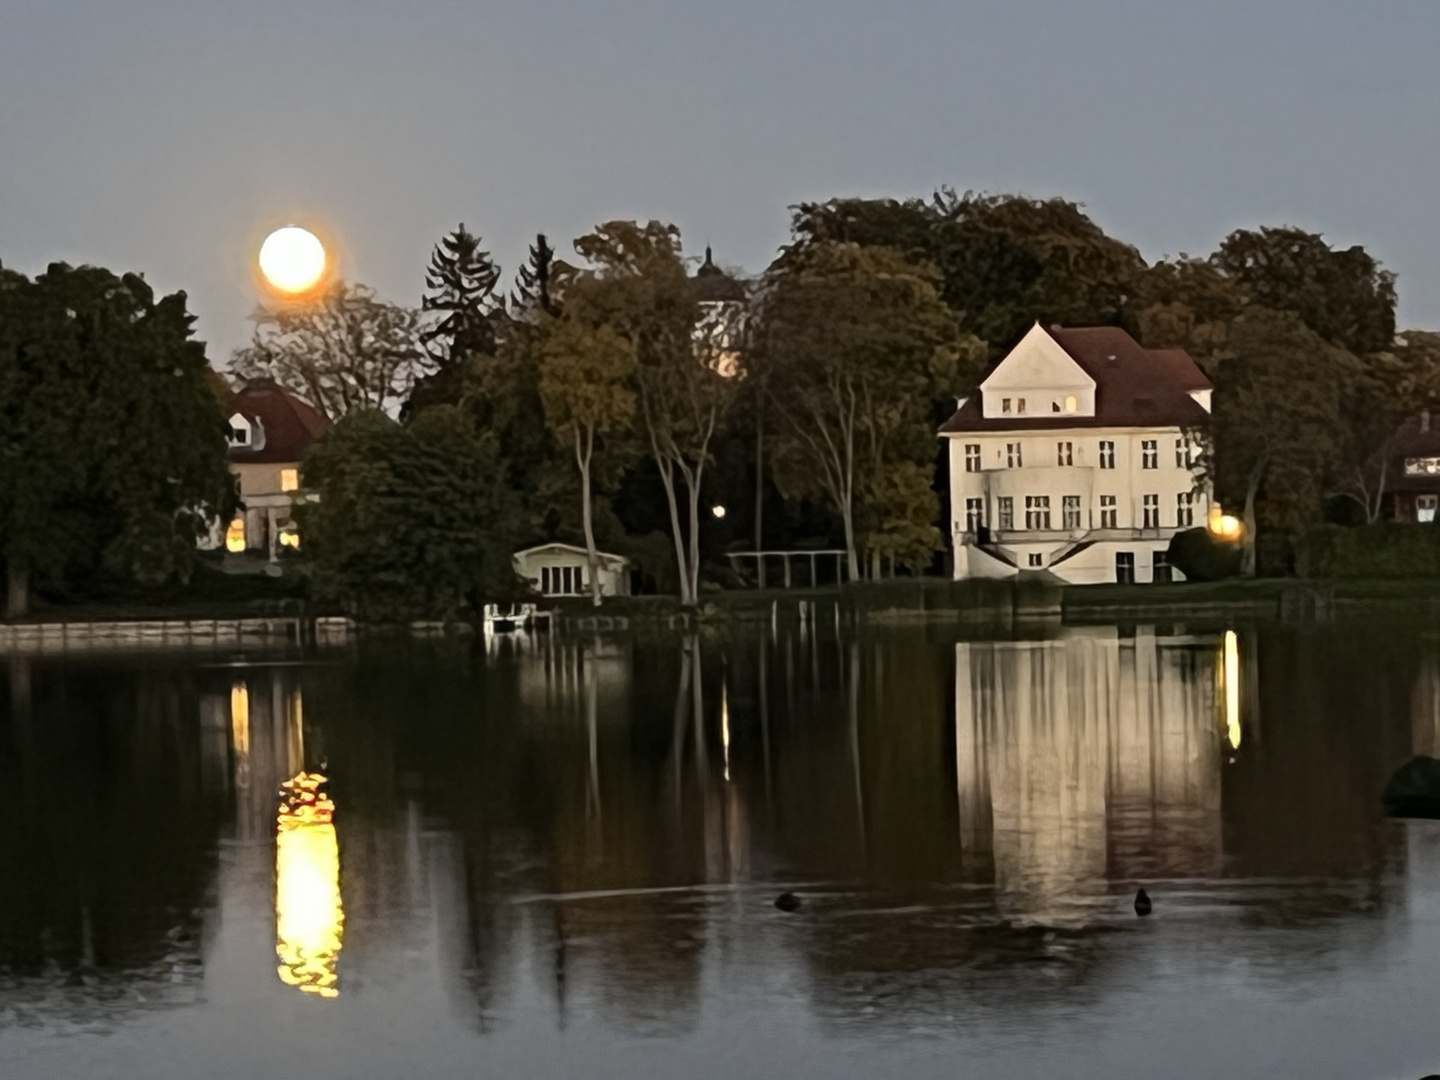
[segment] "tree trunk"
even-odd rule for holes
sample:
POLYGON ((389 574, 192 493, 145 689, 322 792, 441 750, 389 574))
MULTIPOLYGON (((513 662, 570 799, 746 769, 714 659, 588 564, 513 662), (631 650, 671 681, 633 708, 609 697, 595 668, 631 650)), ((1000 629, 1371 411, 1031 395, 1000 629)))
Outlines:
POLYGON ((689 555, 690 593, 693 600, 698 603, 699 551, 699 505, 702 468, 697 468, 694 474, 686 477, 689 488, 688 495, 689 537, 689 555))
POLYGON ((694 597, 690 590, 690 576, 688 570, 685 546, 681 530, 679 509, 674 486, 673 462, 669 458, 657 457, 657 463, 666 495, 672 530, 672 536, 676 555, 682 606, 694 605, 694 597))
POLYGON ((853 521, 852 499, 848 490, 842 501, 841 507, 846 549, 847 571, 847 579, 850 583, 860 579, 860 570, 855 541, 853 521))
POLYGON ((8 563, 7 572, 7 592, 6 615, 8 619, 24 618, 30 611, 30 574, 29 567, 12 558, 8 563))
MULTIPOLYGON (((756 423, 754 542, 756 552, 763 550, 763 400, 763 394, 757 406, 756 423)), ((765 586, 762 578, 759 585, 765 586)), ((763 568, 761 572, 763 579, 763 568)))
POLYGON ((1256 576, 1257 565, 1256 552, 1256 531, 1255 500, 1263 470, 1257 469, 1251 476, 1247 487, 1243 515, 1242 560, 1241 572, 1243 577, 1252 578, 1256 576))
POLYGON ((598 575, 598 557, 593 530, 591 476, 591 465, 593 454, 593 428, 586 431, 583 447, 578 425, 575 429, 575 447, 577 463, 580 469, 582 484, 582 517, 593 606, 599 607, 602 601, 598 575))

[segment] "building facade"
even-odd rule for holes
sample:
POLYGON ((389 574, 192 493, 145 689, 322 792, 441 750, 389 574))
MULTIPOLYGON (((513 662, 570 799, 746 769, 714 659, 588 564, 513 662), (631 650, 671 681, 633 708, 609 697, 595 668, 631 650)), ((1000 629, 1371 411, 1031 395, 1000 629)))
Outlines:
POLYGON ((236 390, 223 392, 228 418, 228 454, 230 470, 236 479, 239 504, 233 521, 216 525, 207 547, 223 547, 232 554, 254 553, 274 562, 284 547, 299 543, 292 516, 293 506, 308 497, 302 486, 301 461, 306 451, 330 425, 316 409, 290 394, 271 379, 257 379, 236 390))
POLYGON ((955 577, 1004 577, 1043 571, 1069 583, 1170 581, 1173 572, 1165 557, 1175 531, 1205 524, 1210 499, 1197 470, 1200 432, 1207 426, 1212 386, 1190 357, 1180 350, 1146 350, 1120 328, 1044 328, 1037 323, 940 429, 948 444, 955 577))
MULTIPOLYGON (((516 574, 528 582, 533 589, 545 596, 588 596, 589 588, 587 552, 584 548, 562 543, 548 543, 517 552, 512 556, 516 574)), ((600 551, 597 555, 597 576, 602 596, 629 596, 629 561, 622 556, 600 551)))

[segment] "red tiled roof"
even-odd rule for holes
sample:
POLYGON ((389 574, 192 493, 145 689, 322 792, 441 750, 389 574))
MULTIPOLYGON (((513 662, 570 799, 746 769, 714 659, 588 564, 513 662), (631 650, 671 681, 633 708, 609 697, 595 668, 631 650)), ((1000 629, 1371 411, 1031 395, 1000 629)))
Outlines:
POLYGON ((1094 416, 1039 414, 987 417, 982 414, 982 394, 975 394, 940 427, 940 432, 1041 430, 1066 428, 1109 427, 1199 426, 1207 422, 1210 414, 1189 395, 1192 390, 1210 389, 1212 384, 1183 350, 1146 350, 1125 331, 1114 327, 1066 328, 1051 327, 1047 332, 1096 384, 1094 416))
POLYGON ((232 446, 229 451, 230 461, 238 463, 275 463, 300 461, 306 450, 330 427, 329 422, 312 407, 294 396, 269 379, 259 379, 232 393, 227 403, 227 417, 238 412, 253 421, 258 419, 264 433, 264 444, 259 450, 232 446))

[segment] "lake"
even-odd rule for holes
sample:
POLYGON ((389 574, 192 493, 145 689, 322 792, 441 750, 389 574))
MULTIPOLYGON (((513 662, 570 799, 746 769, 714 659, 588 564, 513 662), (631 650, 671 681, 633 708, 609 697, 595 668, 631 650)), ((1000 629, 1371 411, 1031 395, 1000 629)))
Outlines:
POLYGON ((1199 1077, 1414 1078, 1440 1069, 1440 822, 1385 820, 1379 798, 1387 776, 1414 754, 1440 755, 1440 627, 1363 621, 1323 627, 1040 624, 992 639, 954 628, 848 629, 819 618, 811 623, 733 628, 659 641, 622 635, 425 643, 376 640, 322 651, 0 658, 0 1077, 43 1078, 739 1077, 1199 1077), (1154 914, 1137 918, 1132 900, 1144 886, 1154 914), (795 893, 798 911, 777 910, 780 893, 795 893))

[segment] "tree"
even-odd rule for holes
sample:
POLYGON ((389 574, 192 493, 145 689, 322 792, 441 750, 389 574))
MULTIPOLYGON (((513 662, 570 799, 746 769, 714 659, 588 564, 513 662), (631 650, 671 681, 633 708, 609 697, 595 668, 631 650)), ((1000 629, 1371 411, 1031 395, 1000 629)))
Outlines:
POLYGON ((211 516, 223 508, 230 486, 226 464, 225 417, 211 386, 203 344, 192 339, 192 321, 183 292, 157 300, 141 276, 55 263, 33 282, 7 272, 0 281, 0 550, 7 567, 7 612, 11 618, 26 614, 34 575, 62 581, 69 572, 102 569, 147 584, 189 574, 197 539, 211 516))
POLYGON ((1354 356, 1324 341, 1295 315, 1253 307, 1232 324, 1233 353, 1217 366, 1210 472, 1221 504, 1243 506, 1244 534, 1242 573, 1252 577, 1256 570, 1257 506, 1263 495, 1271 523, 1294 528, 1314 518, 1340 464, 1340 448, 1336 436, 1343 396, 1356 371, 1354 356))
POLYGON ((430 618, 449 620, 477 615, 484 599, 510 593, 514 579, 510 561, 515 500, 505 483, 492 437, 477 433, 468 418, 454 406, 435 406, 403 426, 374 409, 347 414, 310 451, 304 463, 307 485, 319 498, 296 508, 303 543, 302 556, 318 599, 336 601, 349 611, 374 622, 430 618))
POLYGON ((488 251, 482 250, 480 237, 470 234, 463 224, 440 241, 433 250, 426 276, 426 292, 422 299, 422 311, 438 313, 438 319, 421 332, 420 337, 434 371, 418 379, 406 403, 406 416, 435 404, 457 404, 463 393, 467 365, 495 354, 497 341, 496 325, 503 313, 503 298, 495 294, 501 272, 488 251))
POLYGON ((1331 249, 1322 236, 1291 227, 1263 228, 1256 230, 1238 230, 1228 235, 1210 261, 1242 286, 1256 305, 1293 313, 1324 340, 1359 355, 1389 348, 1395 333, 1395 278, 1358 245, 1344 250, 1331 249))
POLYGON ((802 258, 782 257, 767 274, 754 324, 752 350, 765 379, 771 407, 779 422, 775 437, 775 476, 782 489, 799 496, 815 490, 825 494, 843 524, 850 580, 860 578, 856 522, 857 500, 882 495, 895 480, 894 468, 905 461, 923 467, 934 459, 933 402, 976 374, 984 352, 980 342, 962 333, 938 295, 938 275, 893 250, 834 243, 813 246, 802 258))
POLYGON ((552 293, 552 279, 555 253, 544 234, 537 234, 536 242, 530 246, 528 263, 519 269, 515 288, 511 295, 511 305, 519 318, 534 312, 551 315, 558 314, 552 293))
POLYGON ((592 510, 592 468, 597 434, 603 436, 629 425, 635 411, 635 394, 628 384, 636 367, 635 344, 608 325, 588 326, 573 317, 552 321, 542 347, 540 392, 544 401, 547 420, 558 438, 571 442, 581 479, 582 522, 588 562, 588 575, 594 605, 602 603, 592 510))
POLYGON ((846 243, 897 250, 913 262, 933 265, 940 271, 937 291, 965 329, 987 342, 996 356, 1018 340, 1036 320, 1072 325, 1120 325, 1145 262, 1134 247, 1107 236, 1076 204, 1060 198, 1033 199, 1017 195, 981 195, 941 189, 929 199, 887 200, 841 199, 793 207, 793 242, 784 250, 780 262, 803 257, 806 251, 825 244, 846 243))
POLYGON ((1251 303, 1247 288, 1211 261, 1182 255, 1176 259, 1157 262, 1140 276, 1131 305, 1130 331, 1148 348, 1183 348, 1205 372, 1212 374, 1220 361, 1231 354, 1230 327, 1251 303))
POLYGON ((432 367, 423 347, 419 313, 413 309, 383 301, 368 286, 340 284, 312 302, 256 311, 252 345, 235 353, 230 366, 240 378, 270 377, 333 421, 353 411, 393 409, 406 398, 417 379, 432 367))
POLYGON ((679 233, 673 226, 653 221, 642 226, 634 222, 609 222, 576 241, 576 249, 591 265, 585 269, 563 268, 557 279, 559 302, 566 313, 593 325, 607 325, 633 343, 636 356, 634 383, 639 416, 665 491, 683 603, 696 603, 699 583, 699 499, 711 445, 718 426, 733 399, 739 373, 723 365, 722 336, 701 329, 699 308, 682 260, 679 233), (682 480, 686 489, 686 527, 682 526, 678 487, 682 480))

